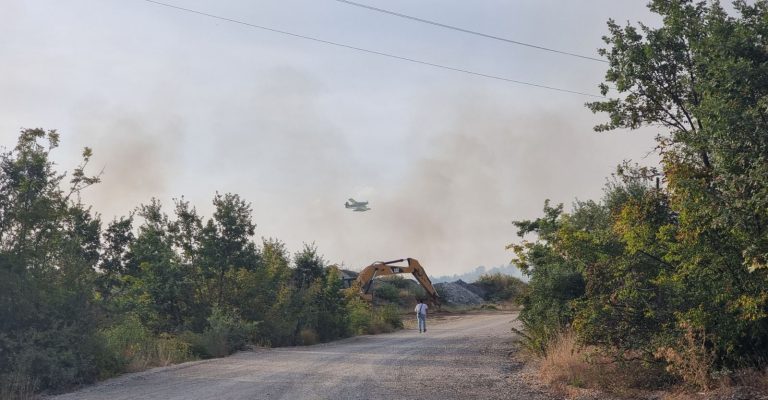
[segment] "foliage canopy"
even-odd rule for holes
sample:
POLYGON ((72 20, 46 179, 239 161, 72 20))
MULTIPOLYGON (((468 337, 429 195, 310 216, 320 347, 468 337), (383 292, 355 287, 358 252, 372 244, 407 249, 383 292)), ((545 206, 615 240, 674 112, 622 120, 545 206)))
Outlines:
POLYGON ((224 356, 249 344, 270 345, 293 345, 327 341, 372 329, 391 329, 401 323, 396 313, 387 318, 343 294, 340 270, 327 266, 314 245, 308 245, 292 256, 278 239, 256 240, 251 205, 236 194, 216 194, 213 199, 214 212, 211 218, 204 219, 184 198, 175 200, 172 215, 167 214, 157 198, 137 207, 134 212, 103 225, 100 217, 80 201, 80 191, 99 182, 99 176, 89 176, 85 170, 92 150, 85 148, 82 163, 69 175, 57 172, 49 154, 59 145, 59 135, 54 131, 23 129, 16 147, 0 155, 0 389, 0 396, 23 397, 31 390, 55 390, 124 372, 199 357, 224 356))
POLYGON ((531 348, 544 352, 551 336, 566 327, 574 329, 583 344, 595 345, 618 359, 641 359, 648 363, 664 363, 671 374, 701 387, 708 387, 711 373, 746 367, 765 367, 768 363, 768 171, 768 1, 734 1, 735 15, 729 15, 718 2, 695 2, 687 0, 653 0, 648 7, 663 18, 661 27, 625 25, 608 21, 607 49, 600 50, 610 64, 601 88, 604 95, 615 92, 616 97, 587 104, 591 111, 608 114, 608 121, 594 128, 599 131, 649 126, 658 128, 657 149, 662 159, 659 169, 622 164, 601 201, 577 202, 569 213, 545 203, 544 215, 533 221, 517 221, 520 236, 535 234, 535 241, 511 245, 519 265, 532 279, 521 318, 529 331, 531 348), (692 359, 701 361, 705 374, 684 373, 692 359))

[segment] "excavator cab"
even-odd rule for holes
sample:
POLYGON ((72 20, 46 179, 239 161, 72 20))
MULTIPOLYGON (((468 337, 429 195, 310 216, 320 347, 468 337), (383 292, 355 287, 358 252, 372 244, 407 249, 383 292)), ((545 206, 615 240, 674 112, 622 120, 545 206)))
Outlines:
POLYGON ((411 273, 425 290, 430 298, 425 300, 433 305, 439 308, 440 304, 440 297, 431 282, 423 267, 416 259, 410 258, 401 259, 384 262, 376 262, 364 268, 359 274, 357 279, 360 289, 361 296, 370 302, 374 296, 370 293, 375 277, 390 275, 405 273, 411 273), (408 265, 396 265, 405 261, 408 265))

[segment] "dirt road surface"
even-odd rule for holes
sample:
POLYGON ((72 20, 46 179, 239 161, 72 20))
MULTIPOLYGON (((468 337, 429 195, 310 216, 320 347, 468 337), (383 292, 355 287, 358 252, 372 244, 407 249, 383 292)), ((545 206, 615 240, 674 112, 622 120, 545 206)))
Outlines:
POLYGON ((305 347, 268 349, 240 352, 227 358, 193 362, 121 376, 69 394, 52 397, 57 400, 85 400, 108 399, 114 400, 153 399, 173 400, 310 399, 552 399, 549 395, 527 385, 519 375, 519 366, 508 357, 515 339, 510 330, 516 315, 512 313, 489 313, 430 319, 427 334, 421 334, 415 329, 408 329, 389 334, 356 337, 331 343, 305 347))

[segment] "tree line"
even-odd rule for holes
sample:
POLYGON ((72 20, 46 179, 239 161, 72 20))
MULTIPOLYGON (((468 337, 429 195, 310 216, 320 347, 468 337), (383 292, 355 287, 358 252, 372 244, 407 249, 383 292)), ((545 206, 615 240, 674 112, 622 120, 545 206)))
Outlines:
POLYGON ((104 223, 99 215, 81 201, 80 192, 100 179, 85 172, 92 150, 84 149, 82 163, 69 174, 58 172, 50 157, 60 140, 57 132, 40 129, 22 129, 16 147, 0 155, 0 388, 0 397, 11 398, 41 390, 55 390, 100 379, 124 372, 196 358, 222 356, 251 344, 273 346, 317 343, 364 332, 388 330, 401 323, 394 309, 385 307, 375 310, 352 294, 343 292, 340 271, 327 265, 313 244, 292 255, 278 239, 254 240, 255 230, 250 204, 235 194, 215 194, 212 217, 204 218, 183 198, 175 200, 170 214, 154 199, 127 215, 104 223))
POLYGON ((567 213, 562 206, 545 203, 543 215, 533 220, 516 221, 519 236, 530 239, 511 245, 518 263, 531 279, 521 315, 529 348, 545 354, 554 337, 565 331, 574 332, 582 346, 591 346, 620 364, 650 372, 668 382, 682 381, 706 389, 717 376, 726 376, 741 369, 764 369, 768 361, 768 2, 734 1, 735 15, 729 15, 718 2, 697 2, 685 0, 653 0, 648 7, 664 21, 659 27, 620 25, 611 20, 604 40, 608 46, 600 52, 610 62, 602 93, 617 92, 617 97, 586 104, 595 113, 606 113, 610 120, 596 127, 597 131, 650 126, 660 130, 656 140, 661 162, 657 168, 623 163, 609 182, 600 200, 577 201, 567 213))

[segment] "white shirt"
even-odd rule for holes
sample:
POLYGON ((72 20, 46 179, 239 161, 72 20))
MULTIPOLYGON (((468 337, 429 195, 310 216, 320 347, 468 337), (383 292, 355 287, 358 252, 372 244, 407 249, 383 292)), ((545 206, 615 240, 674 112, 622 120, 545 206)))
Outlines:
POLYGON ((418 314, 422 314, 426 316, 428 307, 427 305, 423 303, 418 303, 415 308, 415 312, 418 314))

